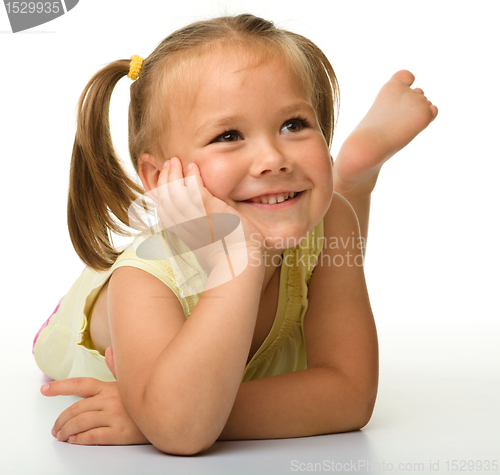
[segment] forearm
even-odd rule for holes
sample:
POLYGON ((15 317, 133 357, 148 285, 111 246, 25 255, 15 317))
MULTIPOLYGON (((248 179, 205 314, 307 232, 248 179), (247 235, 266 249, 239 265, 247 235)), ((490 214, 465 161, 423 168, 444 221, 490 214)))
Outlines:
POLYGON ((371 194, 376 184, 382 163, 382 157, 385 152, 384 144, 380 143, 378 135, 365 128, 351 133, 342 146, 336 158, 333 169, 333 175, 334 191, 343 196, 351 205, 354 209, 358 218, 364 249, 367 241, 371 194))
POLYGON ((361 391, 353 385, 346 374, 333 368, 314 368, 248 382, 241 384, 229 418, 218 440, 257 439, 290 438, 342 432, 359 429, 367 423, 371 415, 376 395, 376 384, 368 391, 361 391))
POLYGON ((174 453, 196 452, 211 445, 223 429, 236 397, 248 355, 255 324, 262 281, 262 269, 248 266, 239 276, 220 286, 204 292, 187 321, 158 357, 150 371, 141 401, 136 402, 138 425, 149 440, 162 451, 174 453))

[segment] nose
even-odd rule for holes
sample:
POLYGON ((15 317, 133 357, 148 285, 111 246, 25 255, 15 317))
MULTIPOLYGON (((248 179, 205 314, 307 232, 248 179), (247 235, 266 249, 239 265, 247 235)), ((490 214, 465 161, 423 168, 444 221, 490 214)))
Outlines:
POLYGON ((294 170, 292 163, 281 150, 278 149, 275 145, 268 143, 256 150, 254 159, 250 171, 251 175, 256 176, 282 174, 289 173, 294 170))

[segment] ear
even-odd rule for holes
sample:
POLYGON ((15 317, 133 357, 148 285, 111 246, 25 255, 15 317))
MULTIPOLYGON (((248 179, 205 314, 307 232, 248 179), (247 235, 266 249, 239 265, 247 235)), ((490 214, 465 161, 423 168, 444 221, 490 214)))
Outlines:
POLYGON ((149 154, 142 154, 139 158, 139 176, 144 188, 150 197, 156 202, 156 196, 153 190, 157 189, 159 176, 163 166, 162 162, 154 156, 149 154))

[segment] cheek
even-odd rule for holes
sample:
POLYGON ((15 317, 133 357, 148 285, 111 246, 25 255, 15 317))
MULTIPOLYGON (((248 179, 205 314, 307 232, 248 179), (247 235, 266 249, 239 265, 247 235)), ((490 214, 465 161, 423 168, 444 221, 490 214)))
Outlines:
POLYGON ((329 151, 323 143, 319 143, 314 146, 306 147, 304 152, 308 158, 305 162, 309 173, 313 174, 316 180, 323 185, 327 186, 332 180, 333 172, 332 160, 329 151))
POLYGON ((212 195, 224 201, 229 197, 231 192, 235 187, 238 181, 238 172, 234 166, 229 166, 228 160, 226 160, 219 158, 214 158, 209 160, 204 160, 199 163, 202 178, 205 186, 212 195))
POLYGON ((314 161, 313 159, 310 166, 315 168, 309 172, 314 175, 312 178, 321 191, 326 201, 330 200, 333 193, 333 169, 331 157, 329 152, 325 152, 324 148, 318 148, 314 161))

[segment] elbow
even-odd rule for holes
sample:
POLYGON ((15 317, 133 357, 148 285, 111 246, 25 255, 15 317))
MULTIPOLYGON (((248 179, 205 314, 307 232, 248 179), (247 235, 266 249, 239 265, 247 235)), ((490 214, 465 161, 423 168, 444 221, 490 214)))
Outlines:
POLYGON ((140 427, 143 433, 152 445, 161 451, 169 455, 190 456, 199 454, 210 448, 217 439, 219 435, 214 427, 214 424, 207 424, 205 418, 191 410, 186 410, 178 407, 172 408, 168 411, 162 411, 155 405, 148 405, 147 403, 142 406, 143 411, 140 418, 141 422, 140 427))
POLYGON ((191 456, 199 454, 210 448, 218 437, 205 431, 194 421, 188 421, 184 420, 184 423, 174 424, 170 418, 170 424, 167 420, 162 423, 157 420, 148 427, 145 427, 144 433, 150 442, 159 450, 170 455, 191 456))
POLYGON ((372 402, 374 403, 369 403, 367 407, 365 407, 360 411, 359 418, 356 425, 356 430, 360 430, 361 429, 367 425, 371 419, 373 413, 375 401, 372 402))
POLYGON ((366 426, 370 421, 374 411, 378 390, 378 369, 370 374, 364 376, 362 380, 358 382, 357 386, 355 390, 358 395, 357 402, 356 430, 359 430, 366 426))
POLYGON ((371 419, 374 410, 376 399, 376 388, 375 391, 368 397, 363 398, 358 406, 354 420, 354 426, 353 430, 360 430, 368 424, 371 419))
POLYGON ((337 432, 347 432, 360 430, 366 426, 369 422, 371 418, 373 411, 373 407, 359 406, 352 410, 351 415, 345 421, 342 429, 333 431, 332 433, 337 432))
POLYGON ((346 414, 345 423, 346 421, 347 431, 351 431, 360 430, 368 424, 373 414, 376 401, 378 385, 377 380, 369 382, 365 380, 357 384, 351 384, 347 399, 346 414))
POLYGON ((166 440, 165 438, 153 438, 149 440, 157 449, 169 455, 188 456, 194 456, 202 453, 212 446, 215 441, 198 440, 194 439, 192 440, 185 438, 181 438, 175 441, 171 439, 166 440))

